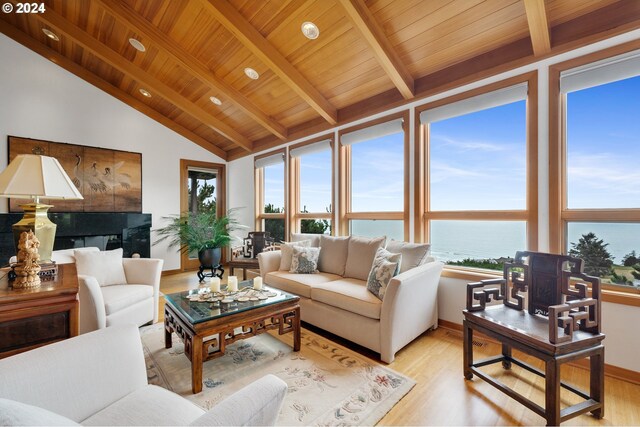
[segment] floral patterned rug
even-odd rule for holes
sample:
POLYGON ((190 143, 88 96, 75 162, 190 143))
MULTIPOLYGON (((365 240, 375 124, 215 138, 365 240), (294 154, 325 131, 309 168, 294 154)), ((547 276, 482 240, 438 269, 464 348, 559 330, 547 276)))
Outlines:
POLYGON ((296 353, 291 349, 292 333, 277 337, 267 333, 228 345, 225 356, 203 363, 203 391, 195 395, 191 394, 191 373, 190 362, 183 353, 184 346, 174 333, 172 349, 164 349, 163 324, 157 324, 140 329, 148 372, 149 382, 171 390, 207 409, 244 386, 269 373, 277 375, 288 384, 288 391, 277 424, 282 425, 374 425, 415 385, 415 381, 303 328, 301 351, 296 353))

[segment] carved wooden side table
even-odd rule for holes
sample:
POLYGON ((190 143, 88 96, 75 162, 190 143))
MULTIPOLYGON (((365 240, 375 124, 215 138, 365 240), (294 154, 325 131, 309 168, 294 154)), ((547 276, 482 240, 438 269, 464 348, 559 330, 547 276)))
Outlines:
POLYGON ((57 276, 49 280, 43 279, 40 287, 33 289, 12 289, 8 280, 8 269, 2 269, 0 273, 0 327, 0 359, 44 345, 78 335, 78 284, 76 268, 75 264, 59 264, 57 276))

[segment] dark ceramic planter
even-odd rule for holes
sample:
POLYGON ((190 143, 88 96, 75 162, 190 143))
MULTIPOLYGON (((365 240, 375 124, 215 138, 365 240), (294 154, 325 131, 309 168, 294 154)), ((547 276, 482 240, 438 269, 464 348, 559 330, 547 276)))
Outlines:
POLYGON ((198 256, 200 263, 203 268, 208 269, 216 267, 220 264, 221 256, 221 248, 214 248, 202 250, 198 252, 198 256))

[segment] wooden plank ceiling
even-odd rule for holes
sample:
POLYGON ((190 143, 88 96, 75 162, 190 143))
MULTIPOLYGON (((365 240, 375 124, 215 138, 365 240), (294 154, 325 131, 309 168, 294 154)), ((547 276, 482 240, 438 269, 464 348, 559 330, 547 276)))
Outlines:
POLYGON ((469 81, 640 27, 640 0, 198 0, 46 0, 46 13, 30 14, 2 13, 0 23, 1 32, 228 161, 287 141, 399 105, 469 81), (321 32, 316 40, 305 39, 300 27, 306 20, 315 23, 321 32), (141 53, 129 44, 131 37, 141 42, 147 49, 141 53), (254 81, 244 74, 246 66, 255 69, 260 77, 254 81), (59 40, 48 38, 42 29, 53 31, 59 40), (219 98, 221 105, 214 104, 209 97, 219 98), (139 89, 145 89, 151 96, 145 97, 139 89))

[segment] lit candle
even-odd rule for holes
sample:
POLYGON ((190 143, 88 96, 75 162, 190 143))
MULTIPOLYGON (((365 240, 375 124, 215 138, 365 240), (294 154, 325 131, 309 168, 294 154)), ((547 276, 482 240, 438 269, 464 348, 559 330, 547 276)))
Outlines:
POLYGON ((228 277, 227 290, 230 292, 234 292, 238 290, 238 284, 237 277, 235 276, 230 276, 228 277))
POLYGON ((220 282, 221 284, 220 278, 216 277, 212 277, 211 279, 210 277, 210 287, 212 292, 220 292, 220 282))
POLYGON ((253 289, 258 290, 262 290, 262 288, 263 282, 261 277, 255 277, 253 280, 253 289))

